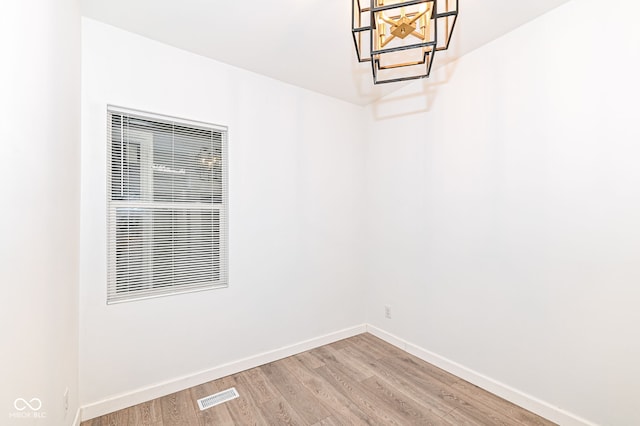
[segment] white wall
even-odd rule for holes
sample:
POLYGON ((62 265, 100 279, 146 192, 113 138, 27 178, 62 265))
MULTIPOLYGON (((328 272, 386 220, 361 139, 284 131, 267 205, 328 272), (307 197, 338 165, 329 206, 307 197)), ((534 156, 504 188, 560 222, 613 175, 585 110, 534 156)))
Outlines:
MULTIPOLYGON (((3 2, 0 17, 0 50, 3 56, 0 71, 0 139, 3 148, 0 157, 0 179, 2 183, 2 207, 0 211, 0 283, 3 294, 0 300, 0 335, 2 339, 2 360, 0 366, 0 422, 4 425, 63 425, 72 423, 78 407, 78 378, 77 374, 78 326, 77 288, 78 284, 80 120, 80 15, 78 2, 74 0, 52 2, 44 0, 26 2, 13 0, 3 2), (41 400, 42 406, 35 412, 28 409, 20 411, 13 406, 17 398, 41 400), (70 390, 68 414, 64 412, 63 394, 66 388, 70 390), (17 413, 27 417, 15 417, 17 413)), ((30 402, 37 409, 37 401, 30 402)))
POLYGON ((368 323, 530 395, 603 425, 640 425, 636 399, 640 393, 640 308, 640 187, 638 107, 640 96, 640 34, 636 22, 640 9, 636 2, 624 1, 605 5, 595 0, 573 1, 468 55, 433 77, 435 83, 453 73, 446 84, 417 83, 370 108, 370 131, 367 158, 369 247, 366 261, 369 296, 367 302, 368 323), (392 305, 393 320, 385 320, 383 305, 392 305), (430 111, 410 114, 428 106, 430 111))
POLYGON ((80 373, 83 405, 196 372, 363 323, 364 307, 360 302, 361 263, 360 228, 364 181, 361 128, 364 109, 164 45, 88 19, 83 19, 82 78, 82 206, 81 210, 80 373), (107 306, 105 302, 106 281, 106 108, 109 104, 229 126, 230 236, 230 288, 107 306))

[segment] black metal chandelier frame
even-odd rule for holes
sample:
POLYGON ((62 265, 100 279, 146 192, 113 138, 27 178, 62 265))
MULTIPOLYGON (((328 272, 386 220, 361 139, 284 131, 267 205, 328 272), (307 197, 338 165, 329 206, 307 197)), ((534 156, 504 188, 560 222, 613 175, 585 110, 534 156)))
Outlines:
POLYGON ((390 83, 425 78, 429 77, 432 68, 435 52, 449 49, 451 37, 457 21, 459 7, 458 0, 411 0, 389 4, 378 4, 379 0, 370 0, 370 7, 361 7, 360 0, 352 0, 352 33, 358 61, 371 63, 374 84, 390 83), (394 9, 422 5, 430 5, 434 12, 430 17, 433 27, 433 35, 432 40, 399 46, 374 49, 377 25, 375 18, 376 14, 394 9), (380 59, 383 55, 413 49, 419 49, 423 51, 421 60, 405 64, 395 64, 391 66, 383 66, 380 59), (380 78, 379 71, 395 68, 399 69, 406 66, 418 66, 424 65, 424 71, 414 75, 392 78, 380 78), (445 37, 444 43, 440 45, 438 25, 442 20, 446 20, 445 37), (369 46, 366 52, 363 52, 363 37, 368 37, 369 46), (438 2, 445 2, 446 11, 438 13, 438 2), (363 16, 369 15, 369 25, 363 25, 363 16))

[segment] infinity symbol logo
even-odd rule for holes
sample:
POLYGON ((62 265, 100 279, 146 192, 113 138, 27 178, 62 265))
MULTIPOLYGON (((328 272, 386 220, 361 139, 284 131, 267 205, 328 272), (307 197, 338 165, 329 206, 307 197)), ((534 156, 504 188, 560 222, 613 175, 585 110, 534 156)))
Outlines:
POLYGON ((28 408, 34 411, 39 411, 42 406, 42 401, 38 398, 33 398, 29 401, 22 398, 17 398, 14 402, 14 407, 19 411, 23 411, 28 408))

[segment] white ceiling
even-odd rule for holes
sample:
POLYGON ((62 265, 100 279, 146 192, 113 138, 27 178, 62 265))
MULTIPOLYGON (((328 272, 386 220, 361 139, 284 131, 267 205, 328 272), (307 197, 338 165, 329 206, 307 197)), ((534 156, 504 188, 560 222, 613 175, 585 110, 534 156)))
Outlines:
MULTIPOLYGON (((351 33, 351 0, 149 0, 82 0, 83 15, 106 23, 213 59, 356 104, 365 105, 407 84, 400 83, 373 86, 369 63, 357 63, 351 33)), ((449 51, 437 53, 434 67, 451 61, 491 41, 569 0, 460 0, 459 18, 449 51)))

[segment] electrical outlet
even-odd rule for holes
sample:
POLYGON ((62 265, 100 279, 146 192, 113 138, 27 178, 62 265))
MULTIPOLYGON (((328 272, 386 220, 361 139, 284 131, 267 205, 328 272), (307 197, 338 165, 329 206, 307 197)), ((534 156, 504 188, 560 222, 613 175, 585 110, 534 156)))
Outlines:
POLYGON ((385 311, 385 318, 390 319, 392 318, 391 311, 391 307, 389 305, 385 305, 384 307, 385 311))
POLYGON ((64 413, 66 417, 69 407, 69 390, 67 387, 64 392, 63 397, 64 413))

